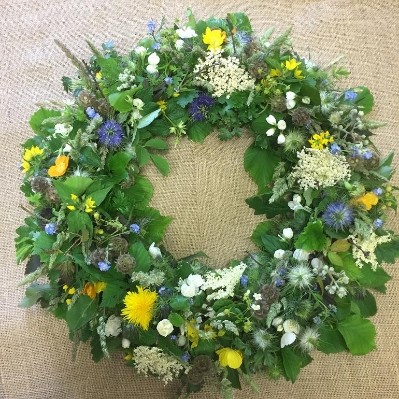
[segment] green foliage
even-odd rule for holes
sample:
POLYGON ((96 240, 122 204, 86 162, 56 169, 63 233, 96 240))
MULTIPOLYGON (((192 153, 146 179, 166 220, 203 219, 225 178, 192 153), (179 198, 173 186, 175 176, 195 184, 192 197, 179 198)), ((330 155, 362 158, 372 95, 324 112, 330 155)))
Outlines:
POLYGON ((162 175, 166 176, 168 175, 170 171, 170 167, 168 161, 164 158, 158 155, 154 154, 150 154, 150 157, 152 161, 156 167, 160 172, 162 175))
POLYGON ((354 297, 353 301, 358 307, 360 311, 360 315, 363 317, 367 318, 375 315, 377 311, 377 307, 375 297, 368 291, 366 291, 360 295, 354 297))
POLYGON ((135 270, 136 272, 141 271, 146 272, 149 270, 151 263, 151 259, 149 254, 147 250, 141 242, 136 242, 129 248, 129 252, 135 259, 136 263, 135 270))
POLYGON ((284 372, 286 379, 294 383, 296 380, 302 367, 303 367, 311 361, 310 356, 305 354, 301 354, 288 347, 281 348, 281 354, 284 368, 284 372))
POLYGON ((341 352, 347 350, 347 346, 346 346, 344 338, 338 330, 327 325, 323 325, 318 331, 320 335, 318 343, 318 349, 324 353, 328 354, 341 352))
POLYGON ((162 110, 158 109, 154 111, 153 111, 139 120, 139 122, 137 126, 138 129, 141 129, 146 127, 152 123, 159 115, 161 111, 162 110))
POLYGON ((371 111, 374 104, 374 98, 370 91, 367 87, 361 86, 360 86, 353 89, 357 94, 356 100, 355 101, 358 107, 366 114, 370 112, 371 111))
POLYGON ((48 284, 33 283, 27 287, 25 293, 25 297, 19 302, 19 307, 23 308, 27 308, 33 306, 40 299, 50 300, 50 299, 55 293, 52 287, 48 284))
POLYGON ((323 232, 323 223, 319 220, 309 222, 303 231, 298 237, 295 243, 296 248, 301 249, 308 251, 322 251, 327 248, 328 242, 326 237, 323 232))
POLYGON ((399 236, 395 236, 391 241, 378 245, 375 252, 378 262, 381 263, 383 262, 388 263, 394 264, 399 256, 399 236))
POLYGON ((208 122, 197 122, 191 126, 188 131, 188 137, 192 140, 196 142, 203 143, 206 137, 212 132, 213 128, 213 126, 208 122))
POLYGON ((47 119, 60 116, 61 112, 57 110, 45 109, 46 108, 41 108, 33 114, 29 122, 32 129, 37 135, 42 136, 47 136, 51 131, 54 125, 50 123, 46 123, 47 119))
POLYGON ((82 327, 95 317, 98 307, 97 299, 92 299, 85 295, 81 295, 77 300, 66 313, 65 319, 71 331, 76 331, 82 327))
POLYGON ((269 200, 273 194, 270 193, 265 194, 248 198, 246 201, 250 208, 254 209, 256 215, 265 214, 267 218, 272 218, 278 215, 284 215, 290 210, 288 206, 286 201, 282 200, 278 200, 270 204, 269 200))
POLYGON ((128 285, 122 281, 117 281, 114 283, 107 283, 102 295, 101 307, 114 308, 120 305, 125 295, 128 288, 128 285))

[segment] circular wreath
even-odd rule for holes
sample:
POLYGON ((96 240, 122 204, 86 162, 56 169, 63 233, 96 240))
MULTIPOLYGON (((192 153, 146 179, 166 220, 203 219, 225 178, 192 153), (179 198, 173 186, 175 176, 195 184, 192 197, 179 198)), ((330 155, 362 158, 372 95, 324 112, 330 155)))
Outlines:
POLYGON ((73 343, 90 342, 94 362, 115 351, 141 374, 158 376, 166 383, 179 376, 184 392, 199 391, 207 375, 217 377, 226 396, 240 386, 240 377, 265 370, 271 378, 283 377, 294 382, 301 368, 310 363, 313 349, 328 353, 347 351, 360 356, 374 349, 375 327, 367 318, 376 313, 376 303, 370 289, 384 292, 389 276, 380 266, 383 261, 393 263, 399 254, 399 237, 384 227, 387 208, 396 209, 395 188, 390 185, 392 154, 382 159, 371 140, 371 130, 381 124, 366 118, 373 105, 373 96, 365 86, 341 90, 333 84, 349 72, 334 64, 324 69, 292 51, 289 31, 273 39, 271 29, 260 39, 254 38, 248 17, 242 13, 229 14, 225 19, 196 20, 190 11, 187 23, 166 27, 148 21, 148 35, 127 55, 119 55, 111 41, 97 49, 89 42, 93 55, 88 62, 78 60, 62 43, 56 42, 78 70, 76 78, 63 77, 64 89, 73 96, 61 106, 49 105, 36 111, 29 122, 36 135, 25 142, 22 163, 24 178, 22 189, 30 205, 25 224, 17 229, 17 262, 27 260, 26 275, 21 284, 30 284, 20 306, 28 307, 38 302, 59 318, 66 320, 73 343), (258 193, 246 201, 256 214, 266 215, 251 236, 259 250, 216 271, 204 265, 202 253, 178 260, 159 245, 171 220, 149 205, 154 188, 141 171, 143 166, 152 162, 164 176, 169 172, 168 162, 161 154, 168 149, 167 136, 201 142, 216 128, 222 141, 237 138, 247 129, 254 139, 244 156, 244 167, 258 186, 258 193), (36 281, 44 275, 46 283, 36 281))

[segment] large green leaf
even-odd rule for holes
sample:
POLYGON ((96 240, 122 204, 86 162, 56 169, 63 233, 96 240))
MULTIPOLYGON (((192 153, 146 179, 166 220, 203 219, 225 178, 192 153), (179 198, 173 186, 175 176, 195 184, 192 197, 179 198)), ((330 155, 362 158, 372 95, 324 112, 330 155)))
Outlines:
POLYGON ((129 249, 129 253, 134 257, 136 262, 135 271, 141 271, 146 272, 149 270, 151 263, 151 259, 148 251, 141 242, 137 242, 133 244, 132 244, 129 249))
POLYGON ((208 122, 196 122, 189 128, 188 133, 188 137, 193 141, 202 143, 208 135, 212 132, 213 128, 211 124, 208 122))
POLYGON ((363 295, 359 296, 356 296, 353 300, 353 301, 358 307, 360 311, 361 316, 367 318, 375 315, 377 311, 377 307, 375 297, 368 291, 366 291, 363 295))
POLYGON ((141 129, 151 124, 159 115, 161 111, 162 110, 158 109, 154 111, 140 119, 137 128, 140 129, 141 129))
POLYGON ((93 182, 92 178, 81 176, 71 176, 66 179, 62 184, 72 193, 78 196, 82 195, 86 190, 93 182))
POLYGON ((355 355, 363 355, 375 349, 375 337, 376 333, 375 328, 371 321, 362 318, 358 315, 351 315, 338 323, 338 329, 342 335, 350 352, 355 355))
POLYGON ((371 111, 374 104, 374 98, 370 91, 367 87, 361 86, 360 86, 353 89, 357 94, 357 96, 355 102, 361 109, 365 114, 369 113, 371 111))
POLYGON ((128 91, 118 92, 110 94, 108 98, 111 105, 114 109, 120 112, 127 112, 131 111, 133 107, 132 102, 132 97, 134 93, 134 90, 126 90, 128 91))
POLYGON ((283 363, 286 379, 294 383, 299 375, 300 369, 310 362, 312 360, 309 355, 301 355, 292 349, 288 347, 281 348, 281 352, 283 363))
POLYGON ((244 167, 258 186, 259 193, 263 193, 267 190, 268 186, 272 181, 274 171, 280 159, 273 151, 259 148, 252 145, 246 151, 244 155, 244 167))
POLYGON ((260 223, 259 223, 253 232, 251 238, 254 243, 260 248, 263 244, 262 240, 262 236, 263 236, 270 231, 272 227, 272 223, 269 221, 264 221, 260 223))
POLYGON ((276 201, 271 204, 270 205, 269 200, 273 194, 268 193, 266 194, 260 195, 252 197, 246 199, 246 203, 248 204, 250 208, 254 209, 255 215, 264 214, 269 218, 273 218, 275 216, 287 213, 290 210, 287 204, 287 201, 281 199, 276 201))
POLYGON ((152 161, 156 167, 162 175, 166 176, 168 175, 170 171, 170 167, 168 162, 165 158, 155 154, 150 154, 150 157, 152 161))
POLYGON ((328 354, 341 352, 348 350, 344 339, 340 332, 336 328, 332 328, 327 325, 323 325, 318 331, 320 335, 318 343, 318 349, 324 353, 328 354))
POLYGON ((382 263, 382 262, 394 264, 399 256, 399 236, 395 236, 391 241, 378 245, 375 252, 378 262, 382 263))
POLYGON ((153 187, 150 181, 146 177, 142 176, 136 176, 134 184, 130 188, 125 191, 125 196, 135 208, 143 208, 147 206, 151 199, 153 194, 153 187))
POLYGON ((29 122, 31 127, 36 134, 41 135, 46 135, 50 133, 49 129, 50 128, 43 125, 43 121, 44 121, 49 118, 57 117, 61 115, 60 111, 42 108, 41 108, 33 114, 29 122))
POLYGON ((168 144, 165 140, 158 138, 152 138, 145 143, 144 146, 145 147, 153 148, 159 150, 166 150, 169 148, 168 144))
POLYGON ((69 328, 72 331, 76 331, 95 317, 97 313, 97 299, 92 299, 86 295, 81 295, 68 311, 65 318, 69 328))
POLYGON ((19 302, 19 307, 26 308, 33 306, 37 301, 41 298, 49 299, 54 293, 54 291, 49 284, 32 283, 28 288, 27 286, 25 293, 25 297, 19 302))
POLYGON ((304 230, 299 236, 294 246, 298 249, 302 249, 308 251, 320 251, 325 250, 328 244, 328 241, 323 231, 323 223, 319 220, 314 221, 310 221, 307 225, 304 230))

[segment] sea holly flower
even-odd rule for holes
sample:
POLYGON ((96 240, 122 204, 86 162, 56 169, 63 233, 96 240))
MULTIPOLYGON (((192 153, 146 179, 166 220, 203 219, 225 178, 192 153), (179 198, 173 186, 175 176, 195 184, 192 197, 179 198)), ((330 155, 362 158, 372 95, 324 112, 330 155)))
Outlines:
POLYGON ((205 32, 203 35, 203 43, 208 45, 208 50, 214 52, 221 49, 222 45, 226 39, 226 32, 223 31, 219 29, 216 29, 212 30, 208 27, 207 27, 205 32))
POLYGON ((216 352, 219 356, 219 362, 222 367, 229 367, 233 369, 238 369, 242 365, 243 357, 242 353, 238 350, 226 347, 227 348, 222 348, 216 351, 216 352))
POLYGON ((203 121, 206 119, 209 110, 214 103, 215 102, 213 98, 206 94, 201 92, 192 102, 189 107, 189 112, 194 121, 203 121))
POLYGON ((324 222, 327 226, 332 228, 337 231, 342 230, 346 228, 352 224, 354 219, 353 212, 351 208, 342 202, 335 202, 328 205, 325 212, 323 214, 322 218, 324 222))
POLYGON ((64 155, 61 155, 56 158, 55 163, 55 164, 48 169, 48 175, 51 177, 59 177, 63 176, 66 172, 69 164, 69 157, 64 155))

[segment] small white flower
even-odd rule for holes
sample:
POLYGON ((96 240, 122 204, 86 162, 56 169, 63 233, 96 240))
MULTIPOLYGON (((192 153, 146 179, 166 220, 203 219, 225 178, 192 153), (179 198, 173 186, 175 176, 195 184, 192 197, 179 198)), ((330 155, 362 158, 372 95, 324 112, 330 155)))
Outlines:
POLYGON ((274 126, 278 123, 277 122, 274 116, 270 114, 267 118, 266 116, 266 120, 270 125, 274 126))
POLYGON ((69 153, 72 149, 72 148, 69 144, 65 144, 63 151, 65 153, 69 153))
POLYGON ((293 236, 293 230, 290 228, 285 228, 284 230, 283 228, 283 232, 282 234, 285 239, 290 240, 293 236))
POLYGON ((142 110, 144 106, 144 102, 140 99, 138 98, 134 98, 132 102, 133 106, 139 110, 142 110))
POLYGON ((296 98, 296 94, 294 92, 290 91, 289 91, 287 92, 286 93, 286 99, 288 100, 292 100, 296 98))
POLYGON ((313 258, 311 261, 311 264, 313 268, 317 269, 321 269, 324 265, 323 261, 321 259, 317 258, 313 258))
POLYGON ((190 38, 197 37, 197 35, 195 31, 190 27, 186 27, 178 29, 177 28, 176 32, 181 39, 185 39, 190 38))
POLYGON ((186 337, 184 335, 180 335, 177 340, 177 345, 180 346, 184 346, 186 343, 186 337))
POLYGON ((151 65, 158 65, 160 61, 160 57, 154 52, 152 53, 148 56, 148 63, 151 65))
POLYGON ((254 300, 259 301, 262 299, 262 295, 258 293, 254 293, 253 296, 254 300))
POLYGON ((163 319, 158 323, 156 328, 158 332, 161 336, 165 337, 172 333, 172 332, 174 328, 171 322, 167 319, 163 319))
POLYGON ((158 72, 157 66, 155 65, 149 64, 148 66, 147 64, 146 71, 150 74, 154 74, 158 72))
POLYGON ((300 262, 304 262, 308 261, 310 254, 310 252, 308 252, 302 249, 296 249, 293 254, 293 258, 300 262))
POLYGON ((294 341, 295 343, 296 337, 297 337, 295 333, 291 332, 287 332, 286 334, 285 332, 281 338, 280 346, 283 348, 286 346, 291 345, 294 341))
POLYGON ((277 143, 280 145, 285 143, 286 139, 284 135, 282 134, 280 134, 277 139, 277 143))
POLYGON ((146 48, 142 46, 139 46, 134 49, 135 53, 141 56, 144 56, 146 54, 147 50, 146 48))
POLYGON ((278 129, 283 130, 287 129, 286 128, 286 122, 283 120, 279 120, 277 124, 278 129))
POLYGON ((295 320, 291 319, 288 319, 283 322, 283 328, 286 333, 291 332, 298 334, 300 330, 300 325, 295 320))
POLYGON ((256 304, 252 304, 251 307, 252 309, 256 311, 260 309, 260 305, 256 304))
POLYGON ((187 284, 196 287, 194 288, 199 288, 203 285, 205 281, 201 275, 195 274, 191 274, 187 277, 186 282, 187 284))
POLYGON ((295 107, 296 103, 295 98, 296 98, 296 94, 294 92, 290 91, 286 93, 286 105, 287 109, 293 109, 295 107))
POLYGON ((119 335, 122 331, 121 326, 121 318, 114 315, 111 315, 108 319, 105 326, 105 334, 107 337, 111 336, 115 336, 119 335))
POLYGON ((162 256, 161 250, 157 247, 156 248, 154 241, 150 246, 148 250, 150 255, 153 259, 155 259, 162 256))
POLYGON ((122 341, 122 346, 124 349, 128 349, 129 348, 131 344, 130 340, 126 339, 128 338, 123 338, 122 341))
POLYGON ((279 259, 283 259, 283 258, 285 254, 285 250, 281 249, 279 249, 274 252, 274 258, 279 259))
POLYGON ((342 298, 346 296, 347 295, 347 291, 344 287, 340 286, 337 291, 337 296, 340 298, 342 298))
MULTIPOLYGON (((279 120, 278 123, 276 119, 271 113, 266 119, 267 123, 273 126, 275 126, 280 130, 285 130, 286 128, 286 122, 283 120, 279 120)), ((266 135, 269 136, 275 135, 274 134, 277 128, 271 128, 266 131, 266 135)))
POLYGON ((273 326, 277 328, 277 327, 282 326, 283 322, 283 318, 281 317, 277 317, 273 319, 272 324, 273 326))
POLYGON ((193 297, 197 294, 198 290, 195 287, 184 282, 181 286, 180 289, 182 295, 189 298, 193 297))
POLYGON ((181 50, 182 49, 184 45, 184 41, 181 39, 177 39, 179 40, 176 40, 175 44, 175 48, 178 50, 181 50))
POLYGON ((310 104, 310 98, 307 96, 306 96, 302 98, 302 103, 307 104, 307 105, 310 104))
POLYGON ((294 194, 293 199, 293 200, 288 202, 288 205, 290 209, 294 211, 299 210, 304 208, 301 204, 302 199, 300 195, 298 194, 294 194))

